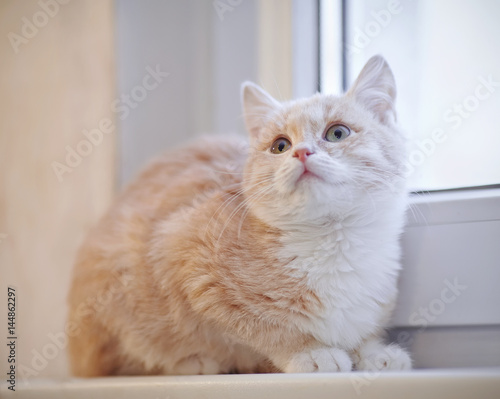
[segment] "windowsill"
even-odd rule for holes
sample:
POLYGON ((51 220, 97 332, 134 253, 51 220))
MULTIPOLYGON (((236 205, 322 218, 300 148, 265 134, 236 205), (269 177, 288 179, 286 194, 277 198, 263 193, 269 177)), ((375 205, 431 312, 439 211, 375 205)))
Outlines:
POLYGON ((486 221, 500 220, 500 188, 495 187, 476 188, 478 189, 470 188, 459 190, 446 190, 435 192, 425 193, 412 193, 410 197, 410 208, 408 212, 408 220, 407 225, 411 227, 420 225, 425 226, 440 224, 447 224, 486 221))
POLYGON ((315 374, 284 374, 189 376, 119 377, 87 379, 45 380, 32 380, 29 384, 16 386, 16 398, 50 398, 54 399, 70 397, 77 398, 146 398, 215 398, 219 399, 232 398, 246 399, 285 398, 289 399, 302 398, 360 398, 403 397, 407 399, 427 397, 451 397, 455 399, 477 397, 484 399, 497 398, 500 391, 500 367, 491 369, 425 370, 415 370, 410 372, 315 374))

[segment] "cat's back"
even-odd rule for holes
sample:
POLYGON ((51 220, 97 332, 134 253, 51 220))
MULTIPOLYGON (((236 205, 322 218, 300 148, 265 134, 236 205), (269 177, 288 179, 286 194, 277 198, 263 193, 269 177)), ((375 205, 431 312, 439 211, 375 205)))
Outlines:
POLYGON ((151 162, 127 188, 118 201, 139 201, 149 208, 166 208, 186 205, 218 190, 223 190, 232 185, 240 185, 247 153, 248 144, 245 139, 234 136, 204 136, 176 149, 165 152, 151 162))
POLYGON ((109 221, 101 223, 101 227, 110 226, 115 226, 112 236, 118 238, 124 234, 132 234, 136 237, 140 231, 146 232, 156 220, 163 219, 183 208, 195 206, 211 197, 219 195, 228 190, 238 190, 240 186, 245 162, 247 155, 248 145, 245 139, 235 136, 203 136, 175 149, 166 151, 150 162, 128 186, 118 198, 106 217, 109 221))
POLYGON ((151 245, 151 239, 158 227, 157 224, 185 210, 199 207, 205 202, 223 198, 230 192, 237 192, 240 188, 248 146, 245 139, 233 136, 207 136, 195 140, 179 148, 165 152, 149 163, 115 201, 108 212, 94 228, 90 231, 77 256, 74 272, 74 280, 69 300, 77 301, 86 296, 85 290, 94 285, 96 290, 109 283, 111 272, 127 272, 135 269, 137 265, 143 263, 151 245))

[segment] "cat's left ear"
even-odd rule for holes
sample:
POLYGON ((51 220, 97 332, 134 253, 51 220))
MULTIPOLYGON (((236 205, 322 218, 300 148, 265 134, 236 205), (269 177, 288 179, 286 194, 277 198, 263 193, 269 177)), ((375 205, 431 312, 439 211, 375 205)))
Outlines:
POLYGON ((347 91, 347 96, 352 96, 369 110, 384 124, 395 122, 396 118, 395 106, 396 90, 395 80, 392 72, 388 64, 382 56, 376 55, 369 59, 351 88, 347 91))
POLYGON ((281 107, 281 104, 265 91, 256 84, 247 81, 242 84, 241 89, 241 98, 243 109, 244 118, 247 130, 252 138, 258 138, 262 128, 272 113, 281 107))

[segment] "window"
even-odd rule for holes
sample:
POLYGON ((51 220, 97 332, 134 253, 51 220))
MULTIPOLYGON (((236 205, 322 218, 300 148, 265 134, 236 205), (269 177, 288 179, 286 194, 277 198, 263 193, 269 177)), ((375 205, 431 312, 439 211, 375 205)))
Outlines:
POLYGON ((396 79, 398 92, 397 107, 400 124, 410 138, 407 168, 410 187, 414 192, 500 184, 500 111, 500 25, 498 21, 500 2, 493 0, 470 1, 392 0, 354 1, 321 0, 321 55, 321 88, 323 92, 337 92, 341 85, 349 87, 369 57, 375 54, 384 55, 393 70, 396 79), (334 73, 344 66, 343 74, 334 73))

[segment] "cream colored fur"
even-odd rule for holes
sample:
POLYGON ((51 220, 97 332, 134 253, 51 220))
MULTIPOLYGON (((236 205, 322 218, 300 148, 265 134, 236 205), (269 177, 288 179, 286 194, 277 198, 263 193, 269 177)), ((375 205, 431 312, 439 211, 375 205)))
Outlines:
POLYGON ((252 82, 243 84, 242 95, 245 119, 250 136, 249 144, 237 138, 204 138, 157 159, 127 188, 105 218, 90 233, 79 254, 69 298, 71 319, 75 328, 69 348, 73 371, 78 376, 121 374, 201 374, 278 371, 293 372, 405 369, 412 367, 408 354, 395 345, 386 346, 380 338, 395 303, 400 253, 398 239, 403 226, 406 198, 402 164, 405 156, 403 136, 395 124, 395 83, 390 69, 381 57, 371 58, 348 93, 340 97, 320 95, 280 104, 252 82), (350 127, 351 135, 339 142, 325 141, 325 129, 334 122, 350 127), (291 142, 290 150, 274 155, 269 149, 280 136, 291 142), (305 161, 298 160, 300 151, 309 153, 305 161))

